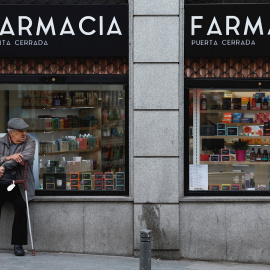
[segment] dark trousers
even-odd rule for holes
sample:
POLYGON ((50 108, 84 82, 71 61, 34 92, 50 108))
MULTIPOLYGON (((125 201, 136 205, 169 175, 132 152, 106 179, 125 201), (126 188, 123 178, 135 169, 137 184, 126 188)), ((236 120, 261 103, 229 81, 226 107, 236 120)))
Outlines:
POLYGON ((17 184, 13 190, 9 192, 7 190, 7 186, 9 185, 4 184, 0 184, 0 217, 1 215, 1 210, 3 205, 6 201, 10 201, 13 205, 15 214, 12 229, 12 235, 11 244, 14 245, 26 245, 27 243, 27 221, 26 208, 26 204, 20 192, 18 185, 17 184))

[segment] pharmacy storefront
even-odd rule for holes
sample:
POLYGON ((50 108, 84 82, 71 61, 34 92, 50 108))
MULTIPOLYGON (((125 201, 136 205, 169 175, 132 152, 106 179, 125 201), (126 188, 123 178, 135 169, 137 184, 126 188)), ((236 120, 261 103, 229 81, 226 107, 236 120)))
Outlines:
MULTIPOLYGON (((5 135, 7 128, 6 122, 12 118, 23 118, 29 126, 28 134, 36 140, 36 147, 34 167, 36 198, 30 207, 35 233, 34 240, 39 250, 62 250, 81 252, 103 253, 89 241, 99 237, 102 220, 95 219, 96 225, 90 224, 88 220, 103 213, 105 218, 125 212, 116 198, 128 198, 129 193, 128 140, 128 91, 129 23, 128 5, 125 1, 121 3, 105 3, 101 1, 92 5, 90 1, 83 3, 64 4, 64 3, 43 3, 15 5, 11 4, 1 5, 0 32, 0 100, 1 120, 0 132, 5 135), (53 238, 49 235, 58 227, 59 231, 53 238), (108 204, 100 199, 103 195, 112 203, 108 204), (89 230, 82 230, 86 224, 90 225, 89 230), (91 200, 97 202, 101 200, 101 204, 89 203, 91 200), (63 247, 58 245, 60 241, 65 242, 63 247), (93 233, 93 237, 88 236, 93 233)), ((9 248, 10 238, 9 231, 1 237, 1 249, 9 248)), ((2 214, 2 223, 12 209, 8 207, 2 214)))
MULTIPOLYGON (((205 4, 195 5, 190 1, 185 7, 185 126, 190 128, 185 130, 185 175, 183 209, 193 209, 198 206, 194 213, 194 217, 185 222, 191 224, 196 221, 201 227, 196 226, 182 239, 188 244, 188 237, 192 237, 190 251, 184 246, 182 255, 190 258, 253 262, 268 262, 268 258, 263 253, 269 248, 264 243, 264 238, 259 235, 267 235, 269 220, 265 220, 269 210, 270 180, 270 147, 269 133, 270 127, 270 108, 269 51, 266 45, 269 41, 270 26, 268 18, 268 12, 270 8, 269 4, 205 4), (197 251, 204 245, 210 247, 203 251, 197 251)), ((188 232, 185 224, 183 231, 188 232)))

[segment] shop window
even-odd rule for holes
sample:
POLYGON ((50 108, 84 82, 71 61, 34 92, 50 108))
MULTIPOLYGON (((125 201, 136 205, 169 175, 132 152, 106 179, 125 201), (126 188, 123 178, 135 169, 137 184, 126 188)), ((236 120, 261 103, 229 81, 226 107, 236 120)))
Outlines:
POLYGON ((54 85, 42 84, 10 84, 8 85, 0 85, 1 115, 1 132, 5 133, 7 120, 14 117, 23 118, 29 125, 28 134, 36 140, 36 152, 34 166, 35 183, 37 195, 70 195, 74 194, 81 195, 102 195, 127 194, 128 188, 126 161, 127 152, 126 145, 126 103, 127 97, 126 86, 122 84, 75 84, 71 85, 63 84, 54 85))
POLYGON ((189 164, 187 173, 189 178, 185 185, 185 195, 222 195, 226 196, 235 195, 269 195, 270 179, 270 110, 269 103, 270 99, 269 90, 265 91, 258 89, 214 89, 192 89, 186 90, 186 101, 189 101, 189 106, 185 107, 187 111, 186 118, 189 128, 186 132, 186 137, 189 141, 189 147, 185 149, 189 154, 189 164))

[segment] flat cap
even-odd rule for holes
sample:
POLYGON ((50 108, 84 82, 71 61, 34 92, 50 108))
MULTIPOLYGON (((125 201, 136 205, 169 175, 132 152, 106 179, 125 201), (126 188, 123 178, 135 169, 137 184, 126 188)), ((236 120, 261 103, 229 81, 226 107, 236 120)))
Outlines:
POLYGON ((9 120, 7 124, 9 129, 23 130, 27 130, 29 127, 29 126, 23 119, 19 118, 13 118, 9 120))

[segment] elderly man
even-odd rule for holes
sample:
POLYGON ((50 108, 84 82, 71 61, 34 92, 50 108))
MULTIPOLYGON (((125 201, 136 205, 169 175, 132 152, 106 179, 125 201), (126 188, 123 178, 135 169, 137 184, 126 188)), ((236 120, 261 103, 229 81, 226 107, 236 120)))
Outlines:
POLYGON ((33 199, 35 189, 34 185, 33 164, 35 149, 35 140, 25 133, 29 127, 22 118, 13 118, 8 121, 8 133, 0 139, 0 213, 4 202, 9 201, 13 204, 15 213, 12 230, 12 237, 11 244, 14 245, 14 254, 17 256, 24 256, 25 254, 22 245, 27 245, 27 221, 25 197, 23 184, 17 185, 11 191, 7 191, 7 187, 13 182, 11 180, 22 179, 24 170, 23 161, 27 161, 29 162, 27 174, 27 182, 28 198, 29 200, 33 199))

